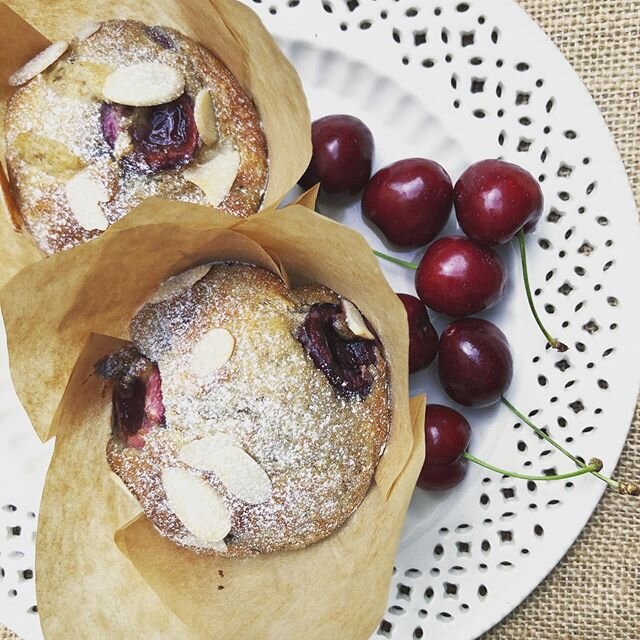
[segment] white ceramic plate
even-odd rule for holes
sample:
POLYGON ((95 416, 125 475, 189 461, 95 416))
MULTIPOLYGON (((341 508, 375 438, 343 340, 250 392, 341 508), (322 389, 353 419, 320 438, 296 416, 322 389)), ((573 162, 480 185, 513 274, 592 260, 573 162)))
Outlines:
MULTIPOLYGON (((471 161, 499 155, 524 166, 541 179, 546 201, 544 218, 528 240, 531 277, 543 319, 572 348, 564 356, 547 349, 528 312, 513 246, 500 249, 511 271, 510 290, 497 308, 484 315, 505 330, 514 352, 515 376, 508 397, 578 455, 603 458, 606 473, 613 470, 626 436, 638 389, 639 344, 633 333, 640 317, 633 279, 639 271, 637 217, 623 166, 595 104, 564 58, 532 21, 510 0, 433 1, 379 0, 274 0, 270 2, 244 0, 261 15, 301 74, 314 117, 337 111, 357 115, 370 125, 376 140, 376 169, 403 157, 422 156, 441 162, 455 179, 471 161)), ((603 485, 594 478, 535 484, 505 479, 473 467, 461 487, 439 495, 416 491, 409 513, 389 598, 389 609, 374 637, 398 638, 445 637, 454 640, 474 639, 509 613, 556 565, 582 529, 601 496, 603 485)), ((0 354, 0 619, 28 640, 41 638, 35 605, 33 533, 44 476, 52 448, 39 445, 12 391, 5 353, 0 354)), ((513 418, 504 406, 487 410, 463 411, 473 424, 472 452, 501 466, 536 475, 546 469, 571 470, 572 465, 513 418)), ((362 231, 374 248, 385 249, 380 234, 363 222, 357 202, 348 208, 320 210, 362 231)), ((428 393, 431 401, 450 403, 440 390, 434 369, 413 377, 413 390, 428 393)), ((384 269, 395 290, 414 293, 412 274, 390 264, 384 269)), ((438 330, 446 326, 447 318, 433 317, 438 330)), ((421 251, 402 255, 406 259, 419 258, 421 251)), ((453 218, 445 231, 457 232, 453 218)))

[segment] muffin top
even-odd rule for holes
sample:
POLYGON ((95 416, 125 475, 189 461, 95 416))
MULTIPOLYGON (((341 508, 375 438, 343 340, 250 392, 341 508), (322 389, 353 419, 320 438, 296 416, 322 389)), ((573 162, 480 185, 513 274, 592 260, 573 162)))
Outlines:
POLYGON ((55 43, 13 75, 11 81, 20 86, 8 103, 6 117, 6 156, 9 174, 24 226, 46 254, 67 249, 96 236, 146 198, 152 196, 214 206, 236 216, 245 217, 259 210, 267 183, 268 155, 266 139, 254 104, 225 65, 207 49, 171 28, 117 20, 90 25, 70 43, 55 43))
POLYGON ((168 281, 130 323, 133 346, 103 359, 97 365, 98 374, 113 381, 113 432, 107 448, 107 461, 160 532, 178 544, 201 552, 240 556, 304 547, 329 535, 349 517, 366 495, 388 436, 391 421, 387 366, 381 344, 355 306, 319 284, 290 290, 279 277, 262 268, 238 263, 218 263, 195 268, 168 281))

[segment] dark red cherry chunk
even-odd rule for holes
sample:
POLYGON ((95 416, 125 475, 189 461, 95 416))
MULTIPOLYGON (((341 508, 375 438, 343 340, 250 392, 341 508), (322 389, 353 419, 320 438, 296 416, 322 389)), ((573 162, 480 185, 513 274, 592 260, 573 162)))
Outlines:
POLYGON ((465 476, 467 471, 467 461, 464 457, 451 464, 447 465, 425 465, 420 472, 417 483, 420 488, 427 490, 443 490, 450 489, 461 483, 465 476))
POLYGON ((507 271, 502 259, 493 249, 481 246, 464 237, 443 237, 431 244, 420 261, 415 278, 416 291, 422 302, 435 311, 455 317, 459 317, 471 315, 493 306, 503 295, 507 281, 507 271))
POLYGON ((409 372, 414 373, 429 366, 436 357, 438 349, 438 335, 430 320, 427 310, 422 302, 414 296, 408 294, 400 293, 398 296, 404 305, 407 315, 409 331, 409 372))
POLYGON ((161 384, 161 377, 157 365, 145 357, 135 348, 129 347, 107 356, 96 363, 95 368, 97 375, 112 382, 113 429, 128 445, 138 448, 144 447, 144 435, 157 426, 165 426, 165 414, 161 384))
POLYGON ((509 242, 522 228, 526 232, 532 231, 541 215, 543 207, 543 195, 538 181, 526 170, 514 164, 499 160, 488 159, 474 163, 462 174, 456 183, 454 191, 454 202, 457 219, 462 229, 467 236, 480 244, 492 246, 509 242))
POLYGON ((321 195, 333 199, 338 199, 354 196, 362 190, 370 178, 374 151, 374 140, 371 131, 360 119, 349 115, 338 114, 323 117, 313 122, 311 131, 313 150, 309 166, 298 182, 305 190, 320 182, 321 195))
POLYGON ((374 379, 368 367, 376 363, 375 342, 354 336, 346 338, 343 328, 344 313, 340 304, 318 303, 311 306, 307 315, 296 336, 311 358, 317 368, 323 372, 332 386, 339 395, 346 397, 358 397, 363 400, 370 393, 374 379))
POLYGON ((506 337, 502 331, 491 322, 476 318, 463 318, 453 322, 445 328, 440 337, 439 356, 439 375, 441 384, 448 395, 457 402, 465 406, 484 407, 498 402, 510 385, 513 373, 513 364, 510 348, 506 337))
POLYGON ((390 242, 400 247, 408 248, 422 246, 432 241, 444 227, 451 212, 453 189, 450 177, 440 165, 430 160, 421 158, 411 158, 396 162, 380 170, 374 175, 363 193, 362 206, 363 215, 376 225, 390 242))
POLYGON ((109 103, 103 103, 100 110, 101 127, 103 138, 112 149, 114 148, 116 139, 120 133, 128 127, 128 122, 125 120, 130 116, 133 111, 131 107, 109 103))
POLYGON ((189 96, 185 94, 172 102, 157 106, 140 108, 136 113, 136 122, 133 128, 132 135, 136 152, 150 169, 154 171, 173 168, 186 164, 193 158, 199 142, 199 136, 193 112, 193 102, 189 96))

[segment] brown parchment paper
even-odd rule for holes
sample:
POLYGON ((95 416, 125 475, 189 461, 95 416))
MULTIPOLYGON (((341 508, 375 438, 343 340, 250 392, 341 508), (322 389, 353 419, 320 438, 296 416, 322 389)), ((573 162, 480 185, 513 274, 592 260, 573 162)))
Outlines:
MULTIPOLYGON (((11 89, 7 82, 9 75, 46 46, 49 41, 71 38, 77 30, 89 20, 136 19, 152 25, 159 24, 175 28, 198 41, 220 58, 233 73, 256 104, 262 121, 269 148, 269 180, 263 205, 265 209, 280 201, 306 168, 311 155, 310 118, 305 96, 298 76, 253 11, 236 0, 94 0, 58 0, 54 3, 44 0, 11 0, 6 4, 0 4, 0 41, 3 45, 0 60, 0 156, 4 165, 4 112, 11 89)), ((25 266, 44 258, 27 232, 17 233, 11 221, 11 196, 3 189, 0 216, 0 286, 25 266)))
POLYGON ((123 341, 92 334, 75 367, 60 409, 60 422, 40 510, 36 555, 37 599, 44 636, 49 639, 72 639, 193 638, 284 640, 325 638, 363 640, 371 635, 384 611, 393 564, 403 520, 424 456, 423 430, 424 396, 412 400, 410 429, 413 433, 411 451, 387 500, 374 483, 362 504, 339 531, 323 541, 299 551, 266 555, 241 560, 207 557, 183 550, 160 536, 140 511, 136 502, 114 481, 104 454, 111 427, 111 401, 102 381, 93 374, 93 365, 100 356, 119 347, 123 341))
POLYGON ((158 594, 163 602, 189 627, 198 633, 222 640, 253 637, 263 640, 299 639, 312 640, 317 639, 364 640, 373 633, 384 612, 398 542, 405 514, 424 456, 422 437, 424 421, 424 396, 412 400, 411 410, 414 435, 414 447, 406 466, 386 500, 377 486, 373 485, 363 503, 343 527, 326 540, 300 551, 280 554, 259 556, 241 561, 210 556, 200 556, 177 547, 160 535, 145 516, 140 516, 116 534, 116 542, 145 580, 158 594))
MULTIPOLYGON (((384 345, 390 369, 393 410, 392 436, 376 473, 376 482, 386 496, 413 447, 408 410, 408 332, 403 305, 389 286, 366 240, 358 233, 296 203, 276 211, 272 209, 243 220, 197 205, 149 199, 95 240, 25 268, 1 290, 0 301, 6 329, 11 373, 16 391, 40 438, 46 440, 55 434, 60 418, 57 408, 74 365, 88 334, 93 332, 128 339, 128 324, 137 310, 164 279, 191 266, 217 260, 237 260, 257 264, 281 274, 281 265, 294 285, 310 282, 322 283, 355 303, 369 319, 384 345)), ((302 196, 303 200, 313 200, 313 192, 302 196)))

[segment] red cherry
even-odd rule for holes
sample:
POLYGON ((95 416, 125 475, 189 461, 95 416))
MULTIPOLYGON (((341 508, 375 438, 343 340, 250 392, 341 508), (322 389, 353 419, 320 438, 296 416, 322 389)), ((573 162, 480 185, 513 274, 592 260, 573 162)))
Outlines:
POLYGON ((438 349, 438 336, 430 320, 427 310, 422 302, 414 296, 407 294, 397 294, 404 306, 407 314, 409 329, 409 372, 413 373, 429 366, 436 357, 438 349))
POLYGON ((471 315, 493 306, 503 295, 507 280, 507 273, 504 263, 497 253, 490 248, 481 246, 463 237, 443 237, 430 245, 420 262, 415 277, 416 291, 421 300, 431 309, 454 317, 471 315))
POLYGON ((463 415, 453 409, 443 405, 431 404, 427 406, 425 417, 425 425, 426 463, 430 466, 440 466, 452 464, 458 460, 468 447, 471 436, 471 428, 469 423, 463 415))
POLYGON ((199 136, 194 116, 193 101, 188 95, 184 94, 172 102, 151 107, 141 108, 137 113, 137 121, 131 134, 135 144, 136 151, 152 171, 171 169, 188 163, 193 157, 199 145, 199 136))
POLYGON ((374 146, 373 135, 367 126, 358 118, 348 115, 329 115, 312 122, 312 141, 313 151, 311 161, 307 169, 298 182, 305 190, 320 182, 322 194, 336 199, 353 196, 363 189, 371 175, 374 146))
POLYGON ((509 345, 506 336, 491 322, 476 318, 464 318, 451 323, 441 334, 439 352, 439 375, 442 386, 451 398, 462 405, 478 407, 488 406, 500 400, 511 383, 513 371, 513 363, 509 345))
POLYGON ((422 246, 431 242, 444 227, 450 214, 453 194, 451 179, 445 170, 438 164, 430 160, 421 158, 411 158, 396 162, 382 169, 375 174, 365 189, 362 201, 363 215, 379 227, 388 240, 396 245, 407 248, 422 246))
POLYGON ((450 489, 460 484, 466 475, 467 469, 467 460, 462 458, 449 465, 437 465, 433 466, 427 465, 423 466, 417 481, 417 485, 421 488, 427 490, 441 490, 450 489))
POLYGON ((503 161, 490 159, 477 162, 469 167, 460 177, 456 183, 454 191, 454 202, 457 219, 462 229, 467 236, 478 243, 489 246, 506 243, 514 237, 521 228, 528 232, 534 229, 543 209, 543 196, 539 183, 531 174, 519 166, 503 161))

